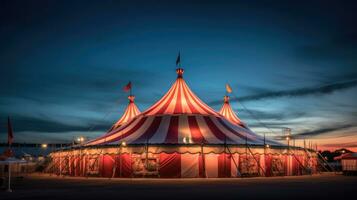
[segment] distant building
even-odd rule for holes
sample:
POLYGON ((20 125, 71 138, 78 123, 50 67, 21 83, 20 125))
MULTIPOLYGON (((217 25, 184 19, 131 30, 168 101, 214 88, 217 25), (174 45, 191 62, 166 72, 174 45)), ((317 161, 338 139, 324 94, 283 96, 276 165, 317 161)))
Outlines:
POLYGON ((346 175, 357 175, 357 153, 346 153, 336 157, 334 159, 338 161, 341 161, 342 169, 343 173, 346 175))

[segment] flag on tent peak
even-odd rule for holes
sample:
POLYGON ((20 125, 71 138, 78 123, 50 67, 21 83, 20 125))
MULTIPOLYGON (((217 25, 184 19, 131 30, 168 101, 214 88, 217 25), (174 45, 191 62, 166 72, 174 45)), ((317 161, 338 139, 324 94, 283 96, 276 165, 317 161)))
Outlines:
POLYGON ((226 84, 226 92, 228 93, 232 93, 232 89, 229 84, 226 84))
POLYGON ((126 92, 130 91, 132 87, 131 81, 130 80, 128 84, 124 86, 123 90, 126 92))
POLYGON ((180 56, 180 51, 176 60, 176 65, 177 67, 180 63, 181 65, 180 56))

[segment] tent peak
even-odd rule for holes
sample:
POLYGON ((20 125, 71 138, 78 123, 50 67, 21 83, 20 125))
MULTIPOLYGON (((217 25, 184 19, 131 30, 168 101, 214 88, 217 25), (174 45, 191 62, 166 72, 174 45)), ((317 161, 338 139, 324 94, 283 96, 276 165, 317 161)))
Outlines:
POLYGON ((225 104, 229 104, 229 99, 231 98, 227 95, 225 95, 224 98, 224 102, 225 104))
POLYGON ((177 78, 182 78, 183 77, 184 69, 180 67, 176 69, 176 74, 177 72, 178 76, 177 78))
POLYGON ((134 103, 135 97, 134 95, 130 95, 128 96, 129 102, 130 103, 134 103))

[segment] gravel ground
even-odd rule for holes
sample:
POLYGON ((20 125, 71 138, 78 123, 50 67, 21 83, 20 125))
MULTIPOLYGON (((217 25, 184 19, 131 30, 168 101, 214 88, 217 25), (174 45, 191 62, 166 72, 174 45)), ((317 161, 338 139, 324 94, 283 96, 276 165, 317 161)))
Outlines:
POLYGON ((0 199, 79 199, 83 198, 90 199, 125 199, 129 198, 134 199, 198 199, 202 198, 211 199, 301 199, 323 199, 343 199, 356 194, 357 188, 357 177, 328 174, 321 175, 288 177, 258 178, 215 179, 117 179, 95 178, 62 177, 34 174, 19 180, 14 180, 13 189, 12 193, 0 191, 0 199))

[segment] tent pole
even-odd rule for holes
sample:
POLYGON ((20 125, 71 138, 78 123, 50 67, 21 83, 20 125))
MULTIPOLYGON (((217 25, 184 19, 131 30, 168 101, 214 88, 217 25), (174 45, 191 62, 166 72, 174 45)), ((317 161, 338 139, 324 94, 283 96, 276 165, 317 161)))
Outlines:
POLYGON ((148 138, 146 138, 146 158, 145 163, 146 171, 148 168, 148 148, 149 150, 148 138))
POLYGON ((247 133, 245 136, 245 156, 246 154, 245 159, 245 164, 247 170, 248 168, 248 151, 247 153, 248 149, 247 137, 247 133))
POLYGON ((12 192, 11 187, 11 165, 9 162, 8 167, 8 185, 7 192, 12 192))
POLYGON ((261 169, 257 171, 259 172, 258 173, 261 175, 260 171, 261 170, 262 171, 264 176, 266 176, 266 174, 265 170, 261 167, 260 163, 255 157, 253 153, 250 148, 249 146, 248 149, 253 158, 256 162, 258 166, 259 169, 261 169))
POLYGON ((202 141, 201 146, 201 156, 202 162, 203 172, 204 178, 208 178, 207 177, 205 166, 204 151, 203 150, 204 144, 202 141))
POLYGON ((60 161, 59 172, 60 170, 59 175, 60 177, 62 174, 62 153, 61 155, 62 147, 62 142, 60 145, 59 158, 60 156, 60 161))
POLYGON ((239 170, 238 165, 234 158, 234 156, 230 150, 228 146, 227 145, 227 149, 231 156, 234 164, 237 170, 237 175, 241 177, 241 174, 239 170))
POLYGON ((225 135, 224 142, 224 152, 223 153, 224 159, 223 163, 224 161, 224 176, 228 175, 227 174, 226 166, 227 168, 226 163, 226 148, 227 146, 226 141, 227 139, 225 135))
POLYGON ((119 152, 119 163, 120 171, 119 176, 121 179, 122 175, 122 152, 121 154, 122 150, 122 145, 120 145, 119 152))

